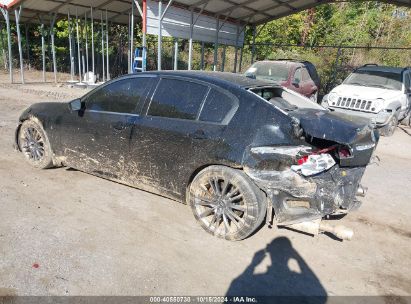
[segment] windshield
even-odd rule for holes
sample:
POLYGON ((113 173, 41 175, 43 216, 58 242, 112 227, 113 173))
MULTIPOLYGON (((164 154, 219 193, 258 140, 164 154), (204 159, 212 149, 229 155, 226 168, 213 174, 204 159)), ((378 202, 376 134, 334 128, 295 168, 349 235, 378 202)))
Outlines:
POLYGON ((292 92, 280 87, 260 87, 248 89, 252 92, 256 94, 272 104, 285 111, 293 111, 299 109, 307 108, 309 109, 324 110, 324 108, 318 104, 302 96, 297 93, 292 92))
POLYGON ((354 85, 372 87, 377 87, 386 89, 397 90, 402 90, 401 74, 399 73, 377 71, 361 70, 357 70, 348 77, 343 83, 349 85, 354 85))
POLYGON ((290 68, 287 64, 283 63, 275 62, 257 62, 248 69, 245 74, 251 74, 255 75, 257 79, 261 79, 275 81, 275 82, 284 81, 288 79, 289 72, 290 68))

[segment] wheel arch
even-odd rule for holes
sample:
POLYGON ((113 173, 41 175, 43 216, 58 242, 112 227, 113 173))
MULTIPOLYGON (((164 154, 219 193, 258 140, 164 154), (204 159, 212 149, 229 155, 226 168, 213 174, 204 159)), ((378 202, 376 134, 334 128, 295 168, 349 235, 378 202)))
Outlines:
POLYGON ((222 163, 212 162, 214 163, 210 163, 204 164, 198 167, 192 172, 186 182, 183 200, 184 203, 187 203, 186 200, 188 196, 189 187, 194 179, 198 174, 200 172, 206 168, 212 166, 220 166, 238 170, 243 170, 243 167, 239 165, 227 163, 222 163))
POLYGON ((15 130, 14 139, 14 147, 17 151, 21 152, 21 150, 19 146, 18 138, 21 127, 24 122, 28 120, 31 120, 39 124, 43 129, 44 131, 44 125, 41 120, 37 117, 28 113, 24 113, 20 116, 19 121, 19 122, 15 130))

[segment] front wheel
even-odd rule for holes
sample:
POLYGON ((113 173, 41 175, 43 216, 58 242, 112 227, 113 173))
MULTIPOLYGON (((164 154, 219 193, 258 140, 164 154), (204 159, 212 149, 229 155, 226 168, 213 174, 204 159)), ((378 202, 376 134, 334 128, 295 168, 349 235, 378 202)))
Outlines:
POLYGON ((398 119, 397 115, 393 115, 389 121, 385 126, 381 128, 381 135, 388 137, 392 136, 394 133, 398 124, 398 119))
POLYGON ((33 120, 27 120, 22 123, 18 135, 18 144, 20 149, 23 153, 26 159, 33 167, 43 169, 48 168, 53 166, 51 147, 46 134, 44 130, 41 125, 37 122, 33 120))
POLYGON ((187 198, 196 219, 200 224, 204 230, 213 235, 228 240, 241 240, 249 236, 260 227, 264 218, 266 211, 266 198, 264 193, 254 185, 242 171, 222 166, 210 166, 201 171, 194 179, 190 185, 187 198))

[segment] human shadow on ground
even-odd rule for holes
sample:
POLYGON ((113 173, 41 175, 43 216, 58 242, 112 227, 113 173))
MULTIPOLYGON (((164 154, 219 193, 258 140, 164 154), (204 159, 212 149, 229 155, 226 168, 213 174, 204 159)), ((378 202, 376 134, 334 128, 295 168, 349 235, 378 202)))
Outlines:
POLYGON ((280 298, 287 302, 291 299, 297 300, 304 303, 325 303, 327 300, 327 293, 320 281, 304 260, 293 247, 289 239, 285 237, 277 237, 263 249, 256 252, 250 265, 244 271, 241 275, 234 279, 226 293, 227 296, 240 296, 257 297, 276 296, 277 303, 280 298), (257 267, 264 259, 268 255, 271 260, 271 264, 264 273, 255 273, 257 267), (294 268, 292 271, 290 265, 294 268))

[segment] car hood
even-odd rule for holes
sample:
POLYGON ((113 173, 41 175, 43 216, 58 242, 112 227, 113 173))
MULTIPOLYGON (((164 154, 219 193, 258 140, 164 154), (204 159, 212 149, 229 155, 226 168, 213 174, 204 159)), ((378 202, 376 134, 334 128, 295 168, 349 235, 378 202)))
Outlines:
POLYGON ((386 100, 391 99, 397 98, 398 96, 402 95, 402 91, 373 87, 368 87, 364 86, 352 85, 342 84, 333 89, 330 93, 337 93, 339 96, 372 100, 379 98, 382 98, 386 100))
POLYGON ((68 106, 66 102, 43 102, 41 103, 37 103, 33 104, 24 110, 20 116, 19 120, 22 121, 28 118, 32 115, 36 116, 37 117, 42 120, 47 118, 51 116, 62 114, 64 111, 68 111, 68 106))
POLYGON ((376 134, 369 120, 361 117, 345 115, 345 114, 333 112, 325 110, 305 109, 300 109, 295 111, 289 112, 289 115, 296 118, 300 121, 300 125, 306 134, 316 138, 332 141, 346 145, 350 145, 362 141, 369 141, 376 142, 376 134))

